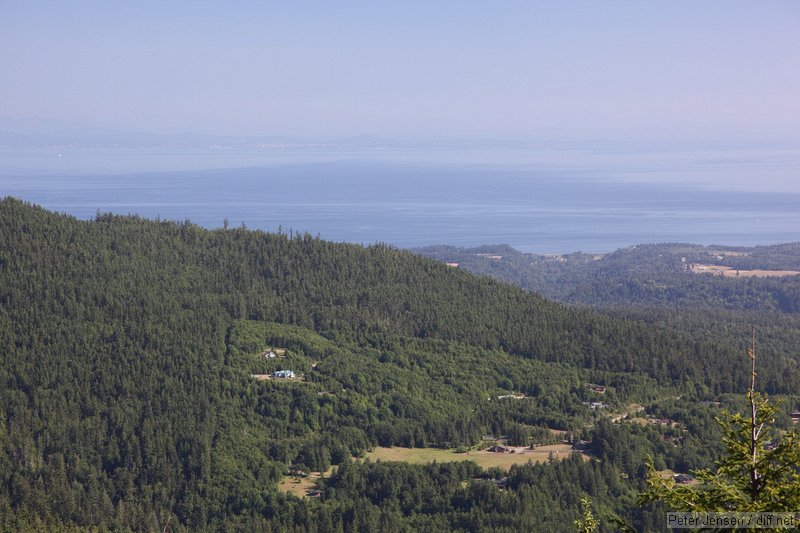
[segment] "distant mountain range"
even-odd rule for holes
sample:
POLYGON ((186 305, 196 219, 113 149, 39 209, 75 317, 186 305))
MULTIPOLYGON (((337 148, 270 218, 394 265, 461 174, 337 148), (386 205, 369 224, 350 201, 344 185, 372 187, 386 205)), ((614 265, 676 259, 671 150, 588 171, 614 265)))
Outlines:
POLYGON ((485 149, 508 148, 513 149, 542 147, 565 148, 572 144, 558 141, 537 142, 508 139, 415 139, 387 138, 366 134, 347 137, 291 136, 273 134, 236 136, 192 133, 162 134, 96 127, 76 122, 47 119, 31 119, 0 116, 0 146, 11 147, 25 147, 63 145, 102 147, 125 146, 137 147, 232 148, 309 148, 374 150, 401 149, 435 149, 460 148, 485 149))

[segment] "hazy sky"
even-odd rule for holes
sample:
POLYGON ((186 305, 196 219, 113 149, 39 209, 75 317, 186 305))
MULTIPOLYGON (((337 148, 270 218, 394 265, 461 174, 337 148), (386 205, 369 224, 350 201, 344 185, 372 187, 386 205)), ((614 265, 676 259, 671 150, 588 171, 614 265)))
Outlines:
POLYGON ((544 132, 608 132, 721 135, 800 130, 800 1, 774 1, 526 1, 280 2, 152 1, 118 2, 1 0, 0 9, 0 115, 72 120, 100 126, 164 133, 191 132, 229 134, 436 136, 522 136, 544 132))

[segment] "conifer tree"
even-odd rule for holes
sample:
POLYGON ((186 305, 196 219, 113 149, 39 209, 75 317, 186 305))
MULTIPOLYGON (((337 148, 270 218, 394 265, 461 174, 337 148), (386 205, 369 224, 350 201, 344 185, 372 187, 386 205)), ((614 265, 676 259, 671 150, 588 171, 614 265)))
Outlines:
POLYGON ((717 465, 716 471, 705 469, 695 472, 698 483, 694 485, 679 485, 658 475, 650 459, 649 463, 648 490, 640 496, 640 503, 661 500, 672 510, 686 512, 796 512, 800 507, 800 434, 796 429, 778 437, 774 422, 779 408, 755 390, 756 366, 755 335, 748 353, 751 363, 751 383, 748 392, 749 416, 727 414, 717 420, 723 428, 726 453, 717 465))
POLYGON ((590 500, 587 498, 582 498, 581 503, 583 510, 582 519, 575 520, 574 524, 579 533, 592 533, 600 525, 599 521, 594 516, 591 509, 590 500))

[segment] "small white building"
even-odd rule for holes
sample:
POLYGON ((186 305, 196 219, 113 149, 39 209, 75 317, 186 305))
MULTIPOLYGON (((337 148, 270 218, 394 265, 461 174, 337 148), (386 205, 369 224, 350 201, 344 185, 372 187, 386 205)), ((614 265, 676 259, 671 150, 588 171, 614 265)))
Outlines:
POLYGON ((293 370, 280 370, 273 373, 273 378, 280 379, 295 378, 296 376, 293 370))
POLYGON ((277 357, 277 354, 270 350, 271 351, 266 352, 264 355, 265 358, 270 359, 277 357))

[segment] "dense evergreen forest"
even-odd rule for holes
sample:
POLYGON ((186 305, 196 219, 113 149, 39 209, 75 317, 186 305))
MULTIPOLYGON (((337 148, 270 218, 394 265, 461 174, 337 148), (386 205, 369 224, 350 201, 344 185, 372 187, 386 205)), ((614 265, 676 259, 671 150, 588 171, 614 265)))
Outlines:
MULTIPOLYGON (((556 304, 513 286, 383 245, 366 247, 326 242, 308 235, 272 234, 243 228, 207 230, 192 224, 104 214, 85 222, 6 197, 0 209, 0 531, 45 530, 85 527, 125 531, 243 530, 284 531, 571 531, 580 513, 580 498, 590 496, 602 521, 601 531, 613 531, 616 516, 645 531, 663 528, 663 509, 633 504, 643 486, 645 457, 653 454, 658 467, 682 471, 708 465, 719 455, 719 435, 712 418, 721 405, 735 411, 750 378, 735 333, 707 336, 700 326, 692 328, 556 304), (515 466, 507 473, 468 462, 420 465, 358 459, 375 446, 466 448, 480 444, 483 434, 506 435, 522 443, 542 437, 558 429, 584 442, 590 457, 515 466), (339 465, 320 485, 321 497, 300 499, 277 490, 286 471, 324 470, 339 465), (616 422, 602 411, 625 413, 633 405, 647 406, 646 414, 670 420, 668 426, 616 422), (588 405, 597 397, 586 384, 604 385, 603 410, 588 405), (297 379, 259 379, 281 369, 292 369, 297 379), (512 394, 526 397, 520 401, 497 398, 512 394), (273 347, 282 351, 279 357, 264 356, 273 347)), ((796 402, 800 386, 796 348, 783 333, 775 333, 759 376, 765 392, 796 402)))
MULTIPOLYGON (((688 333, 735 344, 737 353, 745 352, 752 328, 757 329, 759 342, 765 354, 800 354, 800 274, 800 243, 750 247, 704 246, 685 244, 660 244, 638 245, 605 254, 576 253, 561 255, 525 254, 505 245, 470 248, 435 246, 414 250, 422 255, 452 264, 457 263, 460 269, 506 281, 552 300, 597 310, 607 315, 642 321, 679 335, 688 333)), ((773 382, 768 389, 776 390, 773 382)))

